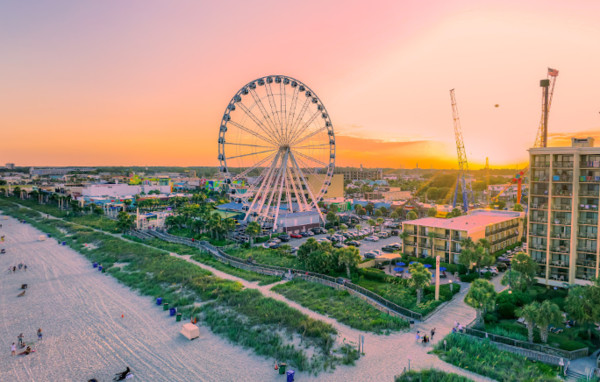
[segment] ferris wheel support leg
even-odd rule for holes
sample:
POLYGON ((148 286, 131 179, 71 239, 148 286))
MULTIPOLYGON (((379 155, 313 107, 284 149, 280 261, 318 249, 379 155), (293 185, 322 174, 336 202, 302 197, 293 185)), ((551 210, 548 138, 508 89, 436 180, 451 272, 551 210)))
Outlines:
POLYGON ((312 200, 313 207, 316 209, 319 215, 322 222, 323 222, 324 224, 325 220, 321 211, 319 207, 318 206, 318 201, 315 200, 312 191, 307 182, 301 169, 298 164, 294 155, 291 151, 290 155, 294 164, 299 172, 301 177, 301 179, 307 190, 312 200))

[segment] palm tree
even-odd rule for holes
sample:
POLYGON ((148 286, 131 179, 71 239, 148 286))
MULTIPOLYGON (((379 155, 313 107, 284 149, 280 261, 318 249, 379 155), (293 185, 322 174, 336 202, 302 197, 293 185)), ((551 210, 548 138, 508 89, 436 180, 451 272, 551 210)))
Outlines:
POLYGON ((351 276, 350 270, 356 266, 360 261, 361 258, 359 252, 358 248, 352 246, 348 246, 348 247, 336 249, 335 251, 337 255, 338 259, 338 264, 345 266, 346 270, 347 276, 350 280, 351 276))
POLYGON ((423 288, 430 285, 432 274, 422 263, 416 262, 408 266, 411 276, 408 282, 409 286, 415 288, 417 292, 417 304, 418 306, 421 302, 423 292, 423 288))
POLYGON ((222 221, 221 217, 218 213, 214 213, 210 215, 210 219, 208 221, 208 225, 209 229, 211 232, 211 237, 214 238, 218 239, 221 228, 221 221, 222 221))
POLYGON ((250 245, 254 244, 253 243, 254 238, 260 234, 261 230, 261 226, 256 222, 249 222, 245 229, 246 235, 247 233, 250 238, 250 245))
POLYGON ((376 223, 373 219, 369 219, 367 222, 368 224, 371 228, 371 232, 373 232, 373 228, 376 224, 376 223))
POLYGON ((395 209, 390 215, 390 216, 394 221, 398 219, 399 218, 399 214, 395 209))
POLYGON ((374 205, 372 203, 368 203, 365 208, 365 209, 369 214, 370 215, 374 214, 373 213, 374 205))
POLYGON ((535 321, 537 319, 538 311, 540 308, 540 304, 536 301, 532 303, 527 305, 526 305, 521 308, 516 310, 517 315, 524 320, 528 331, 528 341, 533 344, 533 340, 535 321))
POLYGON ((237 225, 235 220, 232 218, 227 218, 223 220, 222 227, 224 231, 225 231, 227 235, 231 235, 231 233, 235 230, 236 226, 237 225))
POLYGON ((428 232, 429 242, 430 240, 431 251, 432 255, 430 256, 433 258, 435 258, 435 253, 434 240, 436 236, 437 235, 433 232, 428 232))
POLYGON ((363 227, 359 224, 356 224, 354 228, 355 228, 358 233, 362 228, 363 227))
POLYGON ((385 220, 381 217, 380 217, 376 219, 377 226, 379 227, 379 231, 381 231, 382 225, 382 224, 384 221, 385 220))
POLYGON ((408 220, 415 220, 419 217, 418 216, 416 212, 411 210, 411 211, 408 212, 407 217, 408 220))
POLYGON ((536 324, 540 331, 540 338, 543 343, 547 343, 548 339, 548 328, 550 324, 560 322, 562 316, 558 305, 548 300, 544 300, 541 304, 538 309, 535 319, 536 324))
POLYGON ((486 280, 482 279, 476 279, 472 284, 464 300, 466 304, 476 309, 477 314, 476 319, 476 323, 481 323, 485 312, 494 308, 496 299, 496 293, 493 284, 486 280))
POLYGON ((348 230, 348 226, 345 224, 340 224, 340 226, 339 227, 342 232, 346 232, 348 230))

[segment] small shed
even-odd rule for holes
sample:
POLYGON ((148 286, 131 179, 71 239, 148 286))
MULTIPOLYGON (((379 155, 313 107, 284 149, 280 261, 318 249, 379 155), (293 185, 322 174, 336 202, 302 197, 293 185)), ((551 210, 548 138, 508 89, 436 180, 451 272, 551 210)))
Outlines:
POLYGON ((200 333, 198 326, 195 325, 191 323, 187 323, 182 326, 181 334, 183 335, 190 340, 192 340, 199 337, 200 333))

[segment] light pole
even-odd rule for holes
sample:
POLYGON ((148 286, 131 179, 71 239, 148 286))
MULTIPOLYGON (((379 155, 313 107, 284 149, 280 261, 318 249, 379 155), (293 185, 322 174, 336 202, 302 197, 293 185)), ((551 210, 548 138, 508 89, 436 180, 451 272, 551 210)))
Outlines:
POLYGON ((453 292, 453 281, 451 280, 449 280, 449 282, 451 293, 453 292))

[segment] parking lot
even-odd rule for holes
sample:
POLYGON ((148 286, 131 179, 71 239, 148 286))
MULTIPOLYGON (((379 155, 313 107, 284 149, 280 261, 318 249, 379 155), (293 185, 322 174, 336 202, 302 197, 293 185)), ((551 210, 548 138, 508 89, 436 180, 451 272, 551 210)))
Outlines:
MULTIPOLYGON (((401 243, 401 239, 397 236, 391 236, 387 238, 380 238, 379 241, 375 242, 364 240, 360 240, 361 245, 360 245, 359 249, 361 256, 368 252, 376 249, 379 250, 383 247, 389 244, 396 243, 401 243)), ((305 237, 297 239, 291 238, 289 242, 282 244, 287 244, 293 247, 299 247, 310 238, 308 237, 305 237)), ((315 240, 326 238, 329 234, 321 234, 312 236, 315 240)), ((355 230, 350 230, 347 232, 355 232, 355 230)), ((389 233, 389 230, 383 230, 385 231, 389 233)))

